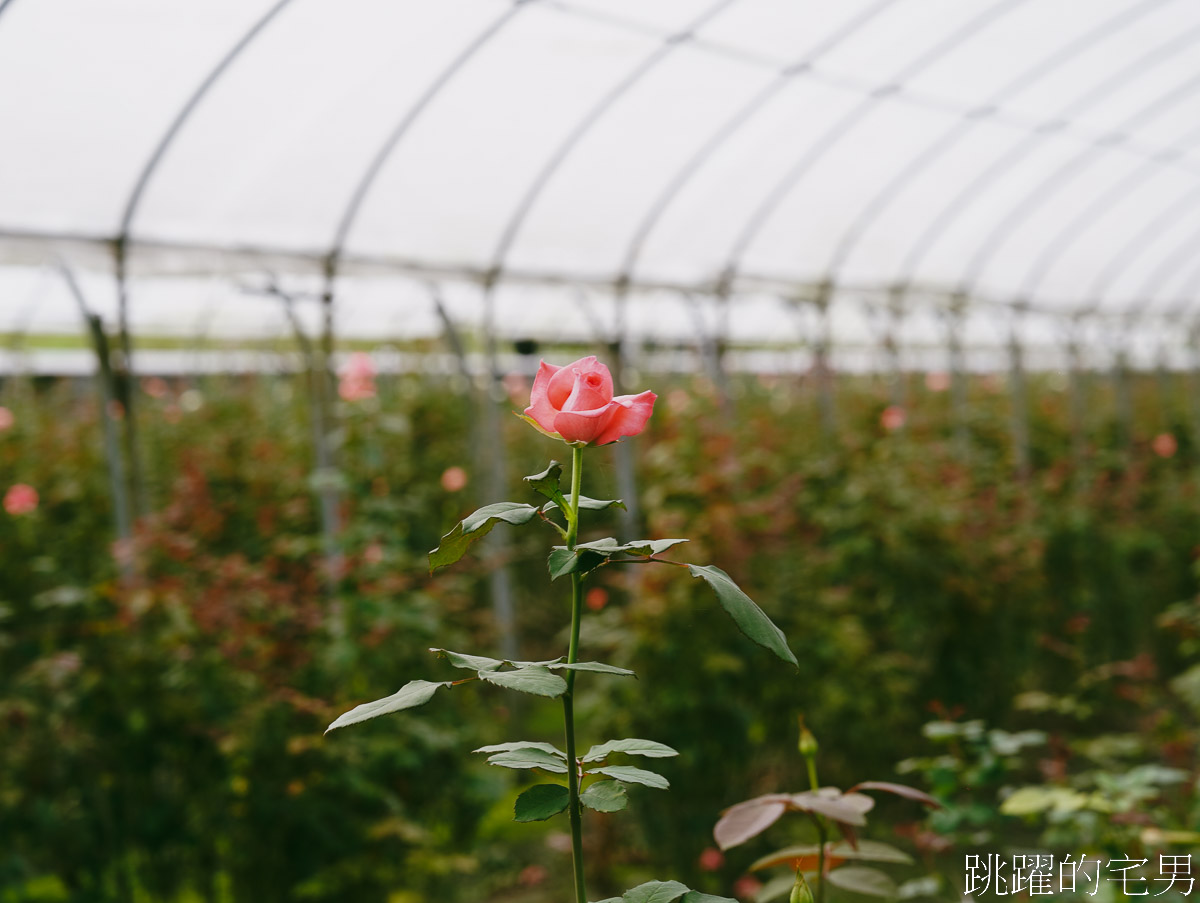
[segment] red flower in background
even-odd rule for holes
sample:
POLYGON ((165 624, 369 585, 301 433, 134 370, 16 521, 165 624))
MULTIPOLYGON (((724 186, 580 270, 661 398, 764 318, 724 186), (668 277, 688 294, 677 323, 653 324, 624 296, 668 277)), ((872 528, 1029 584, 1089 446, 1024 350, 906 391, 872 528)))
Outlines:
POLYGON ((9 488, 4 497, 3 505, 7 513, 14 516, 19 516, 31 513, 37 509, 39 502, 39 495, 34 488, 26 484, 15 484, 9 488))
POLYGON ((340 373, 339 396, 344 400, 350 402, 373 398, 376 394, 375 375, 376 371, 370 355, 364 352, 354 352, 340 373))

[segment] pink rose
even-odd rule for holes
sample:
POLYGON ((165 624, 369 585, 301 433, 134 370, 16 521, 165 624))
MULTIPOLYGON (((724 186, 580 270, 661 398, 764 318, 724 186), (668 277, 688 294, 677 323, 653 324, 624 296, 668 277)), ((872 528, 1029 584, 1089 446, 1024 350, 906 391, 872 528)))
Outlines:
POLYGON ((609 369, 592 355, 562 367, 541 362, 531 391, 531 405, 524 410, 525 418, 547 435, 571 443, 590 445, 606 445, 627 436, 635 436, 643 430, 652 412, 657 396, 649 390, 638 395, 613 396, 613 382, 609 369))
POLYGON ((0 432, 10 428, 14 425, 15 419, 11 411, 7 408, 0 406, 0 432))
POLYGON ((907 417, 905 410, 899 406, 892 405, 884 409, 881 415, 880 420, 881 425, 890 432, 902 428, 905 424, 907 417))
POLYGON ((31 513, 37 509, 39 502, 38 492, 32 487, 26 484, 15 484, 9 488, 4 497, 3 504, 7 513, 14 516, 18 516, 31 513))
POLYGON ((370 355, 364 352, 354 352, 340 373, 339 394, 342 399, 348 402, 359 401, 375 397, 376 393, 375 376, 375 368, 370 355))
POLYGON ((1151 446, 1155 454, 1163 458, 1169 458, 1174 456, 1178 449, 1178 443, 1174 436, 1170 433, 1163 433, 1156 436, 1152 441, 1151 446))

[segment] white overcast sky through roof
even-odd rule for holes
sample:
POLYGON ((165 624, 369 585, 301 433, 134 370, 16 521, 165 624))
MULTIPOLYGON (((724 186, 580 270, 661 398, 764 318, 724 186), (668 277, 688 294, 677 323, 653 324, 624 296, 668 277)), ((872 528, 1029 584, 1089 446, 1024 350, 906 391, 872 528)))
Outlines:
POLYGON ((1013 329, 1046 342, 1062 341, 1055 314, 1096 310, 1106 318, 1089 329, 1140 343, 1181 342, 1200 282, 1200 4, 1192 0, 576 0, 203 0, 0 0, 0 330, 79 329, 79 313, 51 266, 61 259, 78 271, 90 304, 110 318, 115 312, 112 241, 127 238, 132 320, 136 330, 232 336, 287 332, 278 304, 244 292, 267 272, 296 289, 317 290, 324 259, 337 251, 339 323, 346 333, 390 339, 438 332, 429 283, 439 284, 455 317, 478 323, 481 274, 497 272, 497 324, 506 335, 585 336, 613 328, 613 283, 630 281, 628 327, 654 337, 689 337, 730 322, 736 339, 803 342, 808 321, 788 300, 814 298, 814 286, 832 285, 834 338, 847 344, 877 342, 889 304, 912 313, 900 336, 916 345, 940 342, 946 299, 968 298, 971 344, 1002 346, 1013 329), (725 290, 733 315, 723 318, 710 299, 725 290), (1013 303, 1034 312, 1013 318, 1013 303))

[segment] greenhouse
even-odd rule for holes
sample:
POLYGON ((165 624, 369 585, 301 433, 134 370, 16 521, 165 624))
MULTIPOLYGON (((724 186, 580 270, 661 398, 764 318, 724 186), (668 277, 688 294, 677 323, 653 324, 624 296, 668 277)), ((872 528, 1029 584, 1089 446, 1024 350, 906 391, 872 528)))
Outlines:
POLYGON ((1187 897, 1200 870, 1200 602, 1200 5, 1186 0, 455 0, 0 1, 0 726, 0 903, 241 903, 279 901, 503 903, 934 900, 1013 894, 1187 897))

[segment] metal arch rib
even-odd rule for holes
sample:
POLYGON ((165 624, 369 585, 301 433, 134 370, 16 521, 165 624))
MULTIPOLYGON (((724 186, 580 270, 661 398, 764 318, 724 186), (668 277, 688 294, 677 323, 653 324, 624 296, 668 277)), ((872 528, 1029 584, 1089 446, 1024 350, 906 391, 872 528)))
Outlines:
POLYGON ((788 170, 752 214, 735 240, 720 278, 725 286, 732 282, 747 251, 784 199, 800 184, 811 169, 885 99, 898 91, 904 83, 962 44, 994 21, 1030 0, 999 0, 907 65, 890 80, 864 99, 810 145, 798 163, 788 170))
POLYGON ((915 240, 899 269, 897 281, 905 285, 912 281, 925 258, 940 239, 979 196, 997 180, 1018 164, 1037 147, 1041 138, 1066 128, 1072 120, 1162 61, 1192 46, 1200 30, 1192 29, 1155 47, 1060 109, 1056 115, 1043 122, 1040 128, 1029 133, 998 158, 947 203, 915 240))
POLYGON ((1191 313, 1200 297, 1200 259, 1187 275, 1183 282, 1184 287, 1178 304, 1175 305, 1166 313, 1175 320, 1181 319, 1191 313))
POLYGON ((1172 0, 1139 0, 1039 61, 1011 80, 977 107, 958 118, 946 131, 925 147, 879 191, 871 198, 848 228, 832 254, 827 269, 827 282, 835 281, 846 262, 864 236, 909 184, 915 180, 971 133, 978 124, 994 116, 1000 106, 1021 92, 1035 85, 1098 43, 1172 0))
MULTIPOLYGON (((1123 273, 1130 269, 1146 250, 1151 247, 1178 222, 1196 211, 1196 205, 1200 200, 1200 186, 1180 196, 1154 219, 1149 222, 1095 278, 1085 296, 1091 301, 1084 309, 1090 313, 1101 309, 1109 287, 1117 281, 1123 273)), ((1159 280, 1159 271, 1167 264, 1162 264, 1151 276, 1151 280, 1159 280)))
POLYGON ((682 33, 670 36, 657 48, 630 71, 585 114, 555 150, 529 186, 502 232, 493 255, 490 270, 494 278, 498 276, 528 216, 557 171, 591 130, 619 100, 677 48, 686 44, 695 31, 738 0, 718 0, 687 26, 682 33))
POLYGON ((1163 165, 1184 156, 1190 149, 1183 146, 1200 139, 1200 130, 1196 130, 1181 141, 1180 145, 1167 152, 1147 159, 1126 177, 1095 198, 1045 246, 1035 259, 1018 294, 1019 298, 1027 300, 1035 296, 1054 267, 1085 234, 1105 219, 1105 215, 1111 213, 1120 202, 1152 178, 1164 173, 1163 165))
POLYGON ((1028 218, 1051 197, 1087 169, 1088 164, 1098 159, 1094 155, 1124 141, 1126 133, 1200 91, 1200 74, 1196 74, 1157 97, 1153 101, 1122 121, 1117 127, 1059 167, 1024 196, 990 232, 971 259, 959 284, 959 294, 970 294, 975 288, 984 270, 999 248, 1003 246, 1028 218))
POLYGON ((428 107, 461 70, 524 8, 537 0, 517 0, 512 6, 474 37, 452 61, 440 72, 392 130, 371 160, 355 187, 338 222, 327 258, 327 277, 333 278, 350 233, 364 203, 381 171, 403 139, 428 107))
POLYGON ((696 151, 676 173, 651 205, 634 232, 623 258, 617 284, 624 285, 631 281, 648 238, 679 194, 709 160, 775 97, 790 81, 857 32, 880 13, 901 0, 881 0, 851 19, 795 63, 781 71, 716 130, 696 151))
POLYGON ((132 224, 146 189, 170 147, 201 101, 242 53, 292 0, 278 0, 234 45, 209 72, 189 98, 168 127, 140 172, 124 208, 120 222, 117 239, 118 248, 122 248, 128 240, 132 224))
POLYGON ((1168 280, 1186 267, 1189 262, 1195 260, 1197 244, 1200 243, 1200 227, 1188 233, 1184 240, 1150 273, 1133 296, 1135 300, 1143 299, 1147 306, 1152 306, 1157 294, 1168 280))

